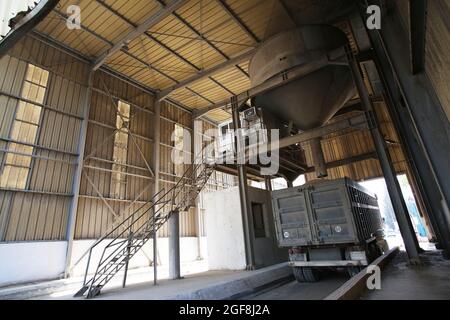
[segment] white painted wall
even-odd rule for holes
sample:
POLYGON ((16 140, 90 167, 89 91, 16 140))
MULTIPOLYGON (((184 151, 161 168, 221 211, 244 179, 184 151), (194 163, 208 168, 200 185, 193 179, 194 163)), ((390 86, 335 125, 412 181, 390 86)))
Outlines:
POLYGON ((240 270, 245 269, 246 265, 243 228, 238 187, 235 187, 215 192, 206 193, 204 197, 206 234, 208 250, 207 249, 208 265, 210 270, 240 270))
MULTIPOLYGON (((241 270, 246 268, 244 233, 238 187, 233 187, 228 189, 212 192, 205 194, 205 220, 208 250, 208 264, 210 270, 241 270)), ((270 195, 266 190, 250 187, 248 189, 249 201, 263 204, 264 216, 264 221, 267 231, 266 236, 259 238, 253 238, 253 247, 256 267, 263 267, 287 261, 288 257, 286 249, 280 249, 277 244, 270 199, 270 195)), ((249 228, 253 228, 252 224, 249 228)))
MULTIPOLYGON (((59 278, 64 272, 67 245, 67 241, 52 241, 48 242, 36 242, 0 243, 0 287, 20 283, 44 280, 55 279, 59 278)), ((181 262, 195 261, 198 257, 198 239, 195 237, 183 237, 180 240, 181 262)), ((153 256, 152 240, 145 244, 144 248, 137 253, 130 262, 130 269, 135 268, 149 266, 153 256)), ((96 240, 75 240, 73 246, 73 262, 77 261, 81 256, 96 240)), ((159 265, 168 265, 169 260, 168 251, 168 238, 159 238, 158 243, 159 265)), ((84 275, 87 260, 87 256, 73 269, 72 276, 75 277, 84 275)), ((105 243, 93 251, 91 267, 90 272, 95 271, 96 263, 100 258, 105 243)), ((202 255, 205 259, 207 255, 206 247, 206 239, 202 238, 202 255)))
POLYGON ((64 272, 67 242, 63 241, 51 241, 49 242, 35 242, 3 243, 0 244, 0 286, 5 286, 10 284, 49 279, 54 279, 64 272))
MULTIPOLYGON (((180 248, 181 262, 195 261, 198 256, 198 241, 196 237, 182 237, 180 240, 180 248)), ((149 240, 140 251, 137 252, 130 262, 129 267, 130 269, 150 266, 153 258, 153 241, 149 240)), ((168 249, 169 245, 168 238, 158 238, 157 244, 158 250, 158 265, 168 265, 169 261, 168 249)), ((72 262, 75 263, 96 240, 76 240, 73 244, 73 257, 72 262)), ((96 263, 98 263, 104 248, 108 242, 105 242, 94 249, 92 253, 89 272, 91 273, 95 272, 96 263)), ((84 275, 87 261, 87 255, 72 269, 72 276, 79 276, 84 275)))

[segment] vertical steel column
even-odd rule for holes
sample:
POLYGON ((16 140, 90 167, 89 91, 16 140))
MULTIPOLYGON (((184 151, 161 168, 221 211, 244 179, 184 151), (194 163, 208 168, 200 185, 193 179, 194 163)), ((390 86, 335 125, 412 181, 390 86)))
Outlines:
MULTIPOLYGON (((160 112, 160 102, 155 98, 154 113, 154 141, 153 160, 154 182, 154 194, 156 195, 159 191, 159 185, 160 151, 160 119, 161 121, 160 112)), ((156 209, 156 205, 153 208, 153 258, 154 280, 154 285, 157 285, 157 267, 158 263, 157 250, 157 239, 156 220, 155 215, 156 209)), ((154 201, 158 201, 155 198, 154 201)))
POLYGON ((327 176, 328 176, 327 170, 324 157, 323 151, 321 145, 321 138, 316 138, 311 140, 310 141, 310 145, 312 154, 313 162, 314 167, 317 178, 323 178, 327 176))
POLYGON ((180 268, 180 243, 179 220, 179 211, 177 210, 172 213, 169 219, 169 277, 172 279, 181 279, 180 268))
POLYGON ((271 179, 270 177, 266 177, 265 180, 265 188, 266 190, 271 192, 272 190, 271 179))
POLYGON ((251 218, 251 211, 248 196, 247 173, 245 164, 241 163, 244 161, 239 161, 240 159, 245 158, 243 140, 240 130, 241 127, 239 113, 239 106, 235 97, 231 98, 233 124, 235 131, 235 144, 236 148, 235 157, 238 174, 238 182, 242 217, 244 236, 247 270, 252 270, 255 268, 255 264, 253 248, 253 238, 250 226, 251 218))
MULTIPOLYGON (((415 75, 411 74, 408 56, 409 39, 398 18, 398 14, 384 15, 382 30, 372 30, 367 32, 374 54, 374 61, 386 94, 388 107, 398 130, 406 141, 405 145, 409 150, 410 163, 414 178, 428 212, 428 216, 439 244, 442 248, 444 257, 450 258, 450 215, 448 201, 450 197, 450 186, 448 159, 450 158, 449 129, 448 121, 434 89, 424 72, 415 75)), ((365 21, 365 6, 360 6, 360 21, 365 21)))
POLYGON ((373 106, 365 86, 362 74, 358 63, 355 59, 349 48, 347 48, 347 54, 349 66, 353 76, 355 85, 359 94, 367 119, 371 133, 378 156, 394 210, 396 217, 409 259, 413 263, 420 263, 418 249, 416 245, 417 239, 410 225, 409 217, 406 205, 403 198, 399 183, 396 176, 385 140, 381 133, 373 106))
POLYGON ((91 101, 91 97, 93 84, 94 71, 91 70, 89 74, 88 85, 84 99, 84 105, 83 118, 79 137, 79 141, 77 149, 78 156, 77 159, 77 168, 75 172, 72 188, 73 197, 69 212, 67 226, 66 238, 68 242, 67 245, 64 277, 70 277, 70 270, 72 262, 72 253, 77 213, 78 203, 83 166, 85 145, 88 126, 91 101))

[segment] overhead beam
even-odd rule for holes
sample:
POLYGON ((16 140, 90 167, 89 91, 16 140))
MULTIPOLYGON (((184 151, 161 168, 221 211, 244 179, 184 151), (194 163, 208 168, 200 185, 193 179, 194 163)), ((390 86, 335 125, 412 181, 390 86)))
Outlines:
POLYGON ((157 95, 157 99, 160 101, 166 98, 174 91, 179 89, 184 88, 195 82, 211 76, 223 70, 234 66, 245 61, 248 61, 253 55, 256 49, 252 49, 242 54, 215 66, 207 70, 201 70, 195 75, 174 85, 163 90, 157 95))
MULTIPOLYGON (((184 57, 170 48, 159 40, 153 36, 147 31, 146 31, 142 34, 145 36, 150 40, 156 43, 160 46, 166 50, 171 54, 175 56, 186 64, 198 71, 200 70, 200 68, 184 57)), ((113 13, 120 18, 129 25, 134 28, 138 28, 138 25, 133 22, 108 4, 103 1, 105 0, 97 0, 96 2, 112 13, 113 13)), ((159 61, 160 59, 156 60, 159 61)))
POLYGON ((260 42, 260 39, 249 29, 235 12, 229 6, 225 1, 226 0, 216 0, 217 2, 222 8, 242 30, 246 33, 249 38, 253 40, 253 42, 258 43, 260 42))
MULTIPOLYGON (((377 153, 374 151, 375 152, 371 152, 354 156, 347 158, 333 161, 325 163, 326 169, 330 169, 347 165, 357 162, 373 159, 378 159, 377 153)), ((310 167, 306 169, 305 173, 311 173, 315 171, 315 167, 310 167)))
POLYGON ((93 69, 96 70, 102 65, 114 54, 128 44, 133 40, 144 33, 149 29, 160 22, 171 14, 185 3, 186 3, 186 0, 173 0, 170 4, 164 5, 161 4, 162 8, 157 12, 153 15, 148 18, 141 24, 131 32, 124 36, 121 40, 114 44, 112 48, 109 49, 97 59, 94 63, 93 69))
POLYGON ((269 146, 268 150, 272 151, 293 145, 299 143, 305 142, 313 139, 322 137, 335 132, 350 128, 363 129, 367 128, 367 123, 365 115, 361 114, 352 116, 336 122, 313 129, 291 136, 280 139, 278 146, 269 146))
MULTIPOLYGON (((178 85, 179 81, 143 60, 128 51, 122 48, 119 50, 145 67, 156 72, 162 76, 170 80, 178 85)), ((101 36, 97 34, 93 31, 82 25, 81 26, 82 30, 88 33, 97 39, 113 47, 113 43, 101 36)), ((131 25, 134 25, 123 16, 113 9, 106 4, 99 0, 97 2, 110 11, 116 15, 123 19, 131 25)), ((53 12, 63 19, 69 18, 64 14, 55 9, 54 8, 53 12)), ((213 102, 207 99, 203 96, 191 89, 189 89, 192 93, 207 101, 209 103, 213 102)), ((182 57, 170 50, 171 53, 176 54, 178 58, 182 57)), ((152 94, 155 94, 155 89, 151 88, 152 94)), ((104 69, 107 67, 103 64, 102 69, 104 69)), ((211 80, 216 81, 212 77, 211 80)), ((89 62, 88 58, 85 59, 89 62)), ((124 77, 125 79, 130 77, 124 77)), ((110 70, 113 72, 118 72, 110 70)))
MULTIPOLYGON (((76 50, 42 33, 41 33, 34 30, 29 33, 29 36, 39 41, 44 43, 49 46, 58 50, 78 60, 88 64, 91 62, 87 56, 76 50)), ((154 89, 137 82, 123 74, 107 66, 103 65, 100 70, 133 86, 151 95, 155 96, 156 94, 154 89)))
MULTIPOLYGON (((158 73, 162 76, 172 81, 173 82, 178 83, 178 81, 165 73, 162 71, 152 66, 152 65, 137 57, 128 51, 121 48, 120 51, 141 64, 145 67, 154 71, 158 73)), ((81 25, 81 29, 97 39, 111 46, 115 45, 114 44, 108 40, 91 30, 83 25, 81 25)), ((61 19, 65 20, 68 19, 68 16, 55 9, 54 8, 53 12, 58 15, 61 19)), ((154 94, 155 90, 155 89, 151 88, 151 90, 154 94)), ((89 62, 90 62, 89 58, 85 57, 89 62)), ((106 68, 105 64, 104 66, 103 64, 102 68, 106 68)), ((41 34, 41 35, 45 37, 46 36, 41 34)))
POLYGON ((427 13, 427 0, 409 0, 410 12, 410 38, 412 73, 416 74, 424 71, 425 65, 425 54, 426 32, 426 25, 427 21, 426 17, 427 13))

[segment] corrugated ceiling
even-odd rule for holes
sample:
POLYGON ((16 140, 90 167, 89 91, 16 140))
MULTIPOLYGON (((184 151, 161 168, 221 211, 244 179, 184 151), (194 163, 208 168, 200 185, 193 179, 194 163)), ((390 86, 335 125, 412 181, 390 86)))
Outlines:
MULTIPOLYGON (((155 91, 162 90, 191 77, 202 70, 207 70, 253 48, 257 44, 221 5, 219 1, 189 0, 173 13, 130 42, 125 49, 116 52, 106 61, 105 65, 155 91)), ((48 17, 36 27, 36 32, 43 34, 75 50, 93 61, 106 52, 125 35, 132 31, 145 20, 162 9, 162 1, 92 0, 69 1, 63 0, 48 17), (82 30, 71 30, 66 27, 67 6, 77 3, 81 9, 82 30)), ((171 94, 172 99, 191 109, 201 108, 222 100, 248 89, 250 84, 247 74, 248 61, 196 82, 186 88, 179 89, 171 94)), ((276 0, 255 0, 251 1, 227 1, 226 4, 253 33, 262 39, 271 14, 271 7, 276 0)), ((210 113, 214 120, 219 121, 228 116, 224 111, 210 113)))
MULTIPOLYGON (((133 40, 123 49, 116 52, 106 60, 105 65, 155 91, 163 90, 195 75, 200 71, 209 69, 251 49, 273 33, 275 25, 286 25, 289 15, 277 0, 186 0, 179 8, 133 40)), ((72 48, 93 61, 106 52, 124 36, 132 31, 149 17, 158 13, 167 3, 161 0, 138 1, 116 0, 63 0, 51 14, 36 27, 36 31, 72 48), (71 30, 66 27, 67 7, 77 3, 81 9, 82 30, 71 30)), ((230 67, 215 74, 172 92, 169 98, 191 109, 202 108, 240 93, 251 88, 248 76, 248 60, 237 65, 230 67)), ((208 114, 213 120, 220 121, 229 116, 227 112, 219 111, 208 114)))

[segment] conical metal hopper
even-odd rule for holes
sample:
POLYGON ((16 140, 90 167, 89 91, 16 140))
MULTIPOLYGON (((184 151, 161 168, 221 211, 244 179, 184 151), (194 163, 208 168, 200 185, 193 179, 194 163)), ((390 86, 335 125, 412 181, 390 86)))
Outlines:
MULTIPOLYGON (((323 125, 354 95, 354 86, 349 68, 344 65, 329 65, 294 81, 253 98, 253 104, 266 109, 283 121, 292 121, 299 130, 307 130, 323 125)), ((326 54, 345 45, 348 40, 344 33, 337 28, 327 25, 309 25, 282 32, 266 40, 251 59, 249 69, 250 78, 252 86, 259 85, 274 76, 282 72, 313 61, 322 57, 326 54)))

